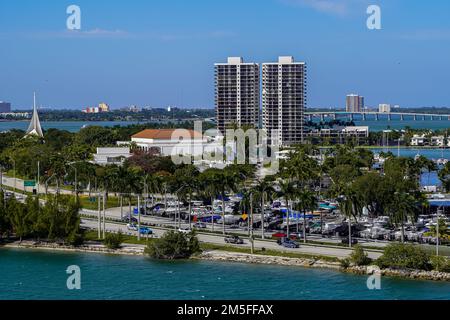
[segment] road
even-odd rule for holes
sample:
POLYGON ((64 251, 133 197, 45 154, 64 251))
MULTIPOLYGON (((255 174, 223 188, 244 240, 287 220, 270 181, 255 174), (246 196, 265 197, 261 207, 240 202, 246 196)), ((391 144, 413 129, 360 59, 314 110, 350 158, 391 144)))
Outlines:
MULTIPOLYGON (((174 228, 176 222, 170 218, 152 215, 152 216, 141 215, 141 222, 164 227, 170 227, 174 228)), ((120 207, 116 208, 110 208, 106 210, 106 218, 121 220, 122 216, 127 216, 129 212, 128 206, 124 206, 122 214, 120 207)), ((331 245, 337 245, 341 243, 341 239, 335 237, 331 238, 325 238, 320 235, 312 234, 308 235, 308 239, 319 242, 327 243, 331 245)), ((360 243, 366 246, 377 247, 382 249, 389 243, 386 241, 378 241, 362 239, 357 239, 360 243)), ((228 225, 225 225, 225 233, 248 234, 248 231, 246 227, 232 228, 228 225)), ((217 222, 213 227, 212 223, 206 223, 207 231, 223 231, 223 225, 217 222)), ((93 217, 97 216, 98 212, 94 210, 82 210, 82 213, 93 217)), ((260 228, 255 228, 254 233, 255 237, 261 238, 262 233, 260 228)), ((265 238, 270 239, 275 232, 265 232, 265 238)), ((184 221, 181 222, 181 227, 186 228, 190 225, 184 221)), ((133 217, 138 218, 134 214, 133 217)))
MULTIPOLYGON (((275 241, 267 240, 255 240, 254 245, 255 249, 262 249, 262 248, 284 252, 314 255, 318 255, 341 258, 346 258, 351 254, 352 250, 345 248, 338 248, 300 244, 300 248, 292 249, 279 246, 275 241)), ((224 238, 222 235, 207 234, 199 232, 197 235, 200 242, 215 244, 220 245, 225 245, 224 238)), ((128 230, 125 224, 110 222, 105 222, 106 232, 118 232, 120 231, 125 234, 137 236, 137 232, 128 230)), ((98 229, 98 221, 93 219, 82 219, 81 226, 91 229, 98 229)), ((154 236, 159 237, 171 228, 159 228, 151 227, 154 232, 154 236)), ((373 259, 378 258, 382 254, 379 252, 368 251, 368 256, 373 259)), ((231 245, 238 247, 245 247, 250 248, 251 244, 248 239, 245 239, 244 244, 240 245, 231 245)))

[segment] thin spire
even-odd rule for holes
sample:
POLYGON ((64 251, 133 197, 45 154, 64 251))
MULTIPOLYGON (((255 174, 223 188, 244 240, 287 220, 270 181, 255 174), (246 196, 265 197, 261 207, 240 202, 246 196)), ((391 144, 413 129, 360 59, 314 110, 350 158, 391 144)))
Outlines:
POLYGON ((26 135, 35 135, 40 137, 43 138, 43 134, 38 115, 36 104, 36 94, 34 91, 33 96, 33 113, 32 118, 30 124, 26 133, 26 135))

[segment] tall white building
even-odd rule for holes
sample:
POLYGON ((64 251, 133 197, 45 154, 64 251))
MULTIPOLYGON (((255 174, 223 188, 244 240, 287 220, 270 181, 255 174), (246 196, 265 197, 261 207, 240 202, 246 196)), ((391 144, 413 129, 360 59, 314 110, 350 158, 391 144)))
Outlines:
POLYGON ((306 90, 306 78, 307 71, 305 62, 295 62, 293 57, 289 56, 281 56, 277 62, 273 63, 264 63, 262 66, 262 82, 263 126, 271 140, 271 144, 282 145, 289 145, 303 143, 304 129, 304 115, 307 97, 306 90))
POLYGON ((390 113, 391 111, 391 105, 389 104, 379 104, 379 113, 390 113))
POLYGON ((346 111, 349 112, 362 112, 364 109, 364 97, 356 94, 348 94, 346 98, 346 111))
POLYGON ((245 126, 249 126, 258 127, 259 121, 260 97, 260 82, 259 65, 255 63, 245 63, 241 57, 229 57, 227 63, 215 63, 215 98, 217 126, 221 133, 225 135, 225 130, 234 126, 240 127, 245 126))

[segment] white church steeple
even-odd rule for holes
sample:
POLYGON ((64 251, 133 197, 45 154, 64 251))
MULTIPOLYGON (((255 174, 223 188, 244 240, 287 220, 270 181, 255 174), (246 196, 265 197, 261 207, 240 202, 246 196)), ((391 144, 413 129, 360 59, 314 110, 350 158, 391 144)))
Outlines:
POLYGON ((35 135, 40 137, 43 138, 43 134, 38 115, 36 103, 36 95, 34 91, 33 115, 30 124, 26 132, 26 135, 35 135))

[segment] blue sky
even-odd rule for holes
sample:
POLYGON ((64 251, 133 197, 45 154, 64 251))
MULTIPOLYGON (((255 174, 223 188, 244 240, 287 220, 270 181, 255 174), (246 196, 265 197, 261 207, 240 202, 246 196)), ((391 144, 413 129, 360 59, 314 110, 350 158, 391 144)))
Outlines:
POLYGON ((291 55, 308 64, 308 107, 344 106, 346 93, 358 93, 365 96, 367 105, 373 106, 383 103, 398 104, 405 107, 430 106, 450 106, 449 76, 450 72, 450 1, 446 0, 221 0, 152 0, 148 1, 98 0, 0 0, 0 100, 11 101, 14 108, 25 108, 31 106, 33 89, 38 91, 39 104, 55 108, 79 108, 105 101, 114 108, 132 104, 157 106, 214 107, 214 62, 224 62, 228 56, 242 56, 245 60, 259 63, 275 61, 279 55, 291 55), (66 30, 66 8, 72 4, 81 6, 81 31, 66 30), (366 26, 368 4, 378 4, 382 11, 382 30, 369 30, 366 26))

